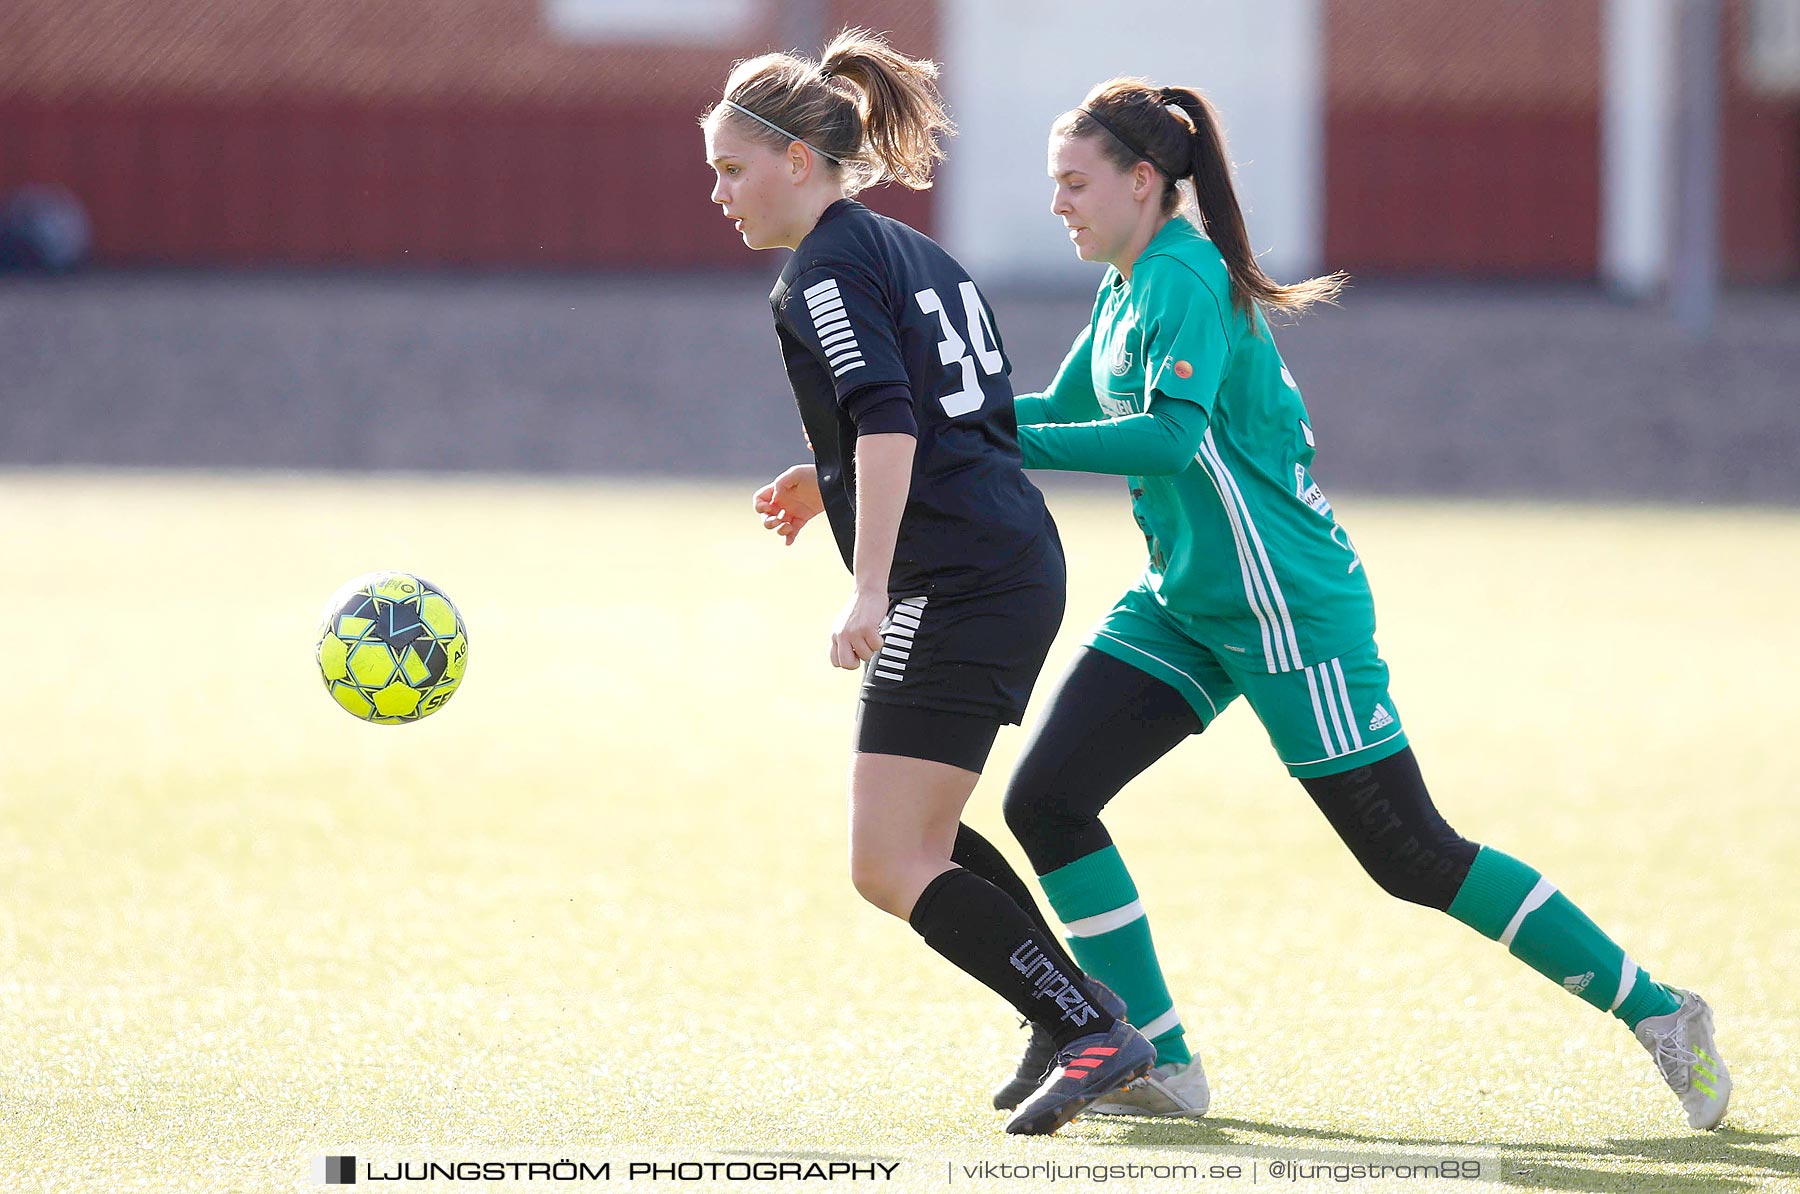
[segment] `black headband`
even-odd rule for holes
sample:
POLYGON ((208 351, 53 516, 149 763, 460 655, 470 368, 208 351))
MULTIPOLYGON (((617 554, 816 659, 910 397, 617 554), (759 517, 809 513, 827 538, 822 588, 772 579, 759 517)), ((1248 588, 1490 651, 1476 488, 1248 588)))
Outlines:
POLYGON ((1183 173, 1168 169, 1142 146, 1100 116, 1090 108, 1083 106, 1076 109, 1089 117, 1140 159, 1150 162, 1171 179, 1182 178, 1183 173))

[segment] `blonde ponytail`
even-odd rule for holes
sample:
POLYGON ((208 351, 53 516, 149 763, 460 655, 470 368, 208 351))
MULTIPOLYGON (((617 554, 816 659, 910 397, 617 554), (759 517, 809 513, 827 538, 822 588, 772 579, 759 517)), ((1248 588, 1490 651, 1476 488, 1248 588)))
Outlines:
POLYGON ((909 58, 866 29, 845 29, 830 41, 818 62, 787 53, 768 54, 736 64, 726 83, 722 103, 710 107, 701 121, 736 120, 750 138, 783 150, 793 140, 803 141, 827 158, 828 168, 842 170, 848 194, 889 180, 912 189, 928 189, 933 168, 944 156, 937 137, 955 132, 936 87, 937 65, 927 60, 909 58))

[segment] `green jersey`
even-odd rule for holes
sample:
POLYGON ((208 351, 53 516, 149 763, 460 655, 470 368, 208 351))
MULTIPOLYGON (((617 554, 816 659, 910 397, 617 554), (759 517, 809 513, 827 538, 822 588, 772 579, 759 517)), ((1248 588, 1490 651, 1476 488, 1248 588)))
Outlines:
POLYGON ((1259 310, 1245 315, 1232 306, 1227 266, 1215 246, 1188 220, 1175 217, 1156 234, 1127 278, 1110 268, 1099 289, 1090 325, 1078 338, 1048 391, 1015 400, 1026 467, 1125 474, 1149 554, 1143 584, 1180 627, 1198 641, 1276 673, 1299 670, 1347 651, 1374 637, 1374 606, 1358 553, 1310 472, 1315 443, 1304 403, 1259 310))

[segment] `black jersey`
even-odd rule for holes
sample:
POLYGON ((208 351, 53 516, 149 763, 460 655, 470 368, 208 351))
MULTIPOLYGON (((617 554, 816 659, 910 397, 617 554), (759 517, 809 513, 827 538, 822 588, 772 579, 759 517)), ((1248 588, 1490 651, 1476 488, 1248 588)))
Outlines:
POLYGON ((813 449, 825 511, 847 567, 853 563, 855 527, 855 448, 858 432, 912 430, 917 438, 910 492, 900 526, 888 588, 892 595, 1003 589, 1037 574, 1053 531, 1042 495, 1023 473, 1007 362, 991 312, 965 270, 932 239, 847 198, 829 206, 785 267, 770 297, 787 371, 813 449))

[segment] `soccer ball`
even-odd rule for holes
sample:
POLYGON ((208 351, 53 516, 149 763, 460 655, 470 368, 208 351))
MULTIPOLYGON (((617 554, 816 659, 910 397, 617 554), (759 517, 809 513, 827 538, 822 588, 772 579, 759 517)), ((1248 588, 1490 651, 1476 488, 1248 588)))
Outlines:
POLYGON ((460 614, 442 591, 423 579, 403 572, 380 571, 357 577, 340 588, 326 604, 319 627, 316 657, 325 686, 340 706, 361 719, 383 724, 416 722, 443 707, 463 679, 467 658, 467 634, 460 614))

